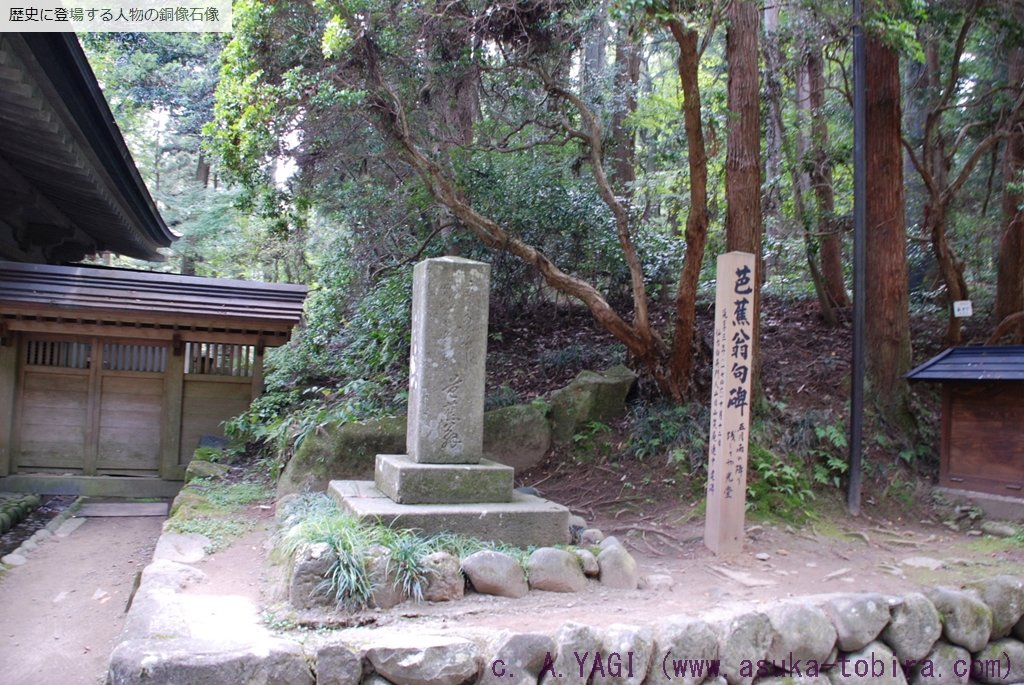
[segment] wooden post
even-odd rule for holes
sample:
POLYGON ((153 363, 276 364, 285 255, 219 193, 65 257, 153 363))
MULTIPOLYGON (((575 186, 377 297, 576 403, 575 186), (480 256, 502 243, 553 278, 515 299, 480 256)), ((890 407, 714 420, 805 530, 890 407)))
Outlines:
POLYGON ((733 251, 719 256, 717 262, 717 282, 714 339, 714 362, 713 367, 706 514, 704 544, 714 553, 720 555, 734 554, 743 549, 747 461, 751 412, 751 366, 757 341, 752 338, 753 291, 756 280, 756 260, 753 254, 733 251))
POLYGON ((162 427, 163 438, 161 442, 163 446, 160 467, 160 477, 167 480, 181 480, 184 476, 184 468, 180 463, 184 370, 185 366, 184 345, 174 344, 169 351, 164 376, 163 418, 162 427))
POLYGON ((6 339, 0 342, 0 476, 6 476, 10 473, 13 444, 13 424, 15 412, 16 383, 18 370, 18 349, 17 338, 10 332, 6 332, 6 339))

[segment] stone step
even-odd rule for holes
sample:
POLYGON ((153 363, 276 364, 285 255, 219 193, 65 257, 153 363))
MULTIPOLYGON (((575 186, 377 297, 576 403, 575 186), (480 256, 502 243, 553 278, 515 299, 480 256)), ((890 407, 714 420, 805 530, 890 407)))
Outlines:
POLYGON ((476 464, 435 464, 414 462, 408 455, 387 455, 379 454, 376 458, 375 481, 376 487, 389 498, 400 504, 454 504, 504 502, 511 502, 514 483, 514 468, 485 459, 476 464))
POLYGON ((569 525, 569 511, 566 507, 534 496, 514 491, 510 502, 463 504, 398 504, 385 495, 371 481, 331 481, 327 493, 344 509, 365 520, 376 520, 394 528, 417 529, 428 535, 453 533, 520 547, 568 544, 570 540, 569 525))

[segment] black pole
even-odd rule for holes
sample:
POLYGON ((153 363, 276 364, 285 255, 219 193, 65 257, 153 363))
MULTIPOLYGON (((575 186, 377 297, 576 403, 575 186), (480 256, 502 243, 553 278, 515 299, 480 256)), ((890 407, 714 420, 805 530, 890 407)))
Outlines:
POLYGON ((865 361, 864 330, 865 324, 865 314, 866 212, 866 157, 865 153, 866 113, 865 103, 866 79, 864 37, 861 24, 862 16, 861 0, 853 0, 853 103, 854 125, 854 238, 852 360, 848 507, 849 514, 857 516, 860 512, 862 472, 861 466, 865 361))

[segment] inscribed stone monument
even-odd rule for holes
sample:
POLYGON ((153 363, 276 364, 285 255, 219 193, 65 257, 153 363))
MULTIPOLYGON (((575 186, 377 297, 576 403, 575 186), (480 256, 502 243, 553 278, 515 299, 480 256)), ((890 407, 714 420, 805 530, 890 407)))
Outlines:
POLYGON ((374 482, 332 481, 328 491, 341 505, 361 517, 373 517, 396 527, 418 528, 427 533, 452 532, 524 546, 558 544, 568 542, 568 510, 558 504, 513 491, 514 468, 483 458, 483 419, 489 286, 489 265, 456 257, 446 257, 422 261, 414 267, 412 335, 406 455, 377 455, 374 482))

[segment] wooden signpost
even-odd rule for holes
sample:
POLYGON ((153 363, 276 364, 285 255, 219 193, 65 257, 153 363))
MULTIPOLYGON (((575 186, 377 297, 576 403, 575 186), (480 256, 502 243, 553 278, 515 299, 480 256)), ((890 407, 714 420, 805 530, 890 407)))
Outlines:
POLYGON ((710 427, 706 517, 704 539, 705 545, 716 555, 732 554, 741 551, 744 537, 746 478, 751 410, 751 371, 756 341, 753 337, 755 255, 741 252, 729 252, 718 257, 714 339, 714 354, 710 427))

